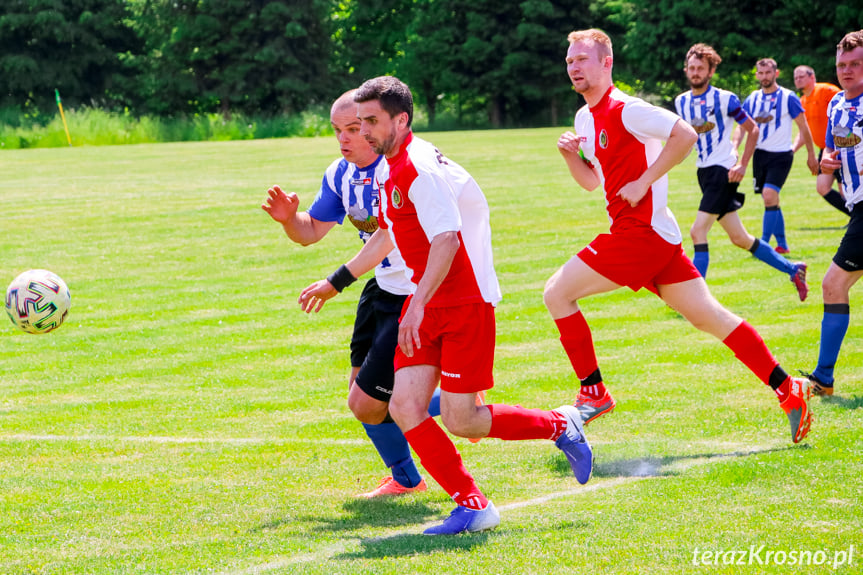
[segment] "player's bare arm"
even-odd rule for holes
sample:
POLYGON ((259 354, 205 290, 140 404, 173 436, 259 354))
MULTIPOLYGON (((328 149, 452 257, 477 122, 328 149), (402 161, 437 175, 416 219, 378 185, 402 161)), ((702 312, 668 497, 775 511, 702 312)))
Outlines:
MULTIPOLYGON (((347 279, 350 283, 373 269, 395 248, 386 230, 378 229, 363 246, 359 252, 344 266, 345 270, 339 269, 332 277, 338 274, 343 275, 348 272, 347 279)), ((341 290, 334 286, 330 278, 317 281, 303 289, 298 299, 300 306, 305 313, 319 312, 327 300, 336 296, 341 290)))
POLYGON ((557 145, 560 152, 566 162, 573 179, 581 186, 588 191, 592 191, 600 185, 600 179, 594 168, 581 156, 580 149, 581 137, 568 130, 562 134, 559 139, 557 145))
POLYGON ((697 140, 697 134, 689 124, 682 120, 677 120, 663 149, 653 164, 647 168, 640 178, 625 185, 618 191, 618 195, 634 208, 646 194, 650 186, 669 171, 686 157, 697 140))
MULTIPOLYGON (((752 118, 747 116, 747 120, 743 124, 739 125, 746 134, 746 142, 742 156, 738 160, 736 164, 729 171, 729 181, 734 183, 742 181, 749 163, 754 153, 757 143, 760 131, 757 125, 752 118)), ((734 148, 735 153, 738 148, 734 148)))
POLYGON ((448 231, 436 235, 431 241, 427 265, 424 273, 399 324, 398 342, 403 352, 407 357, 412 357, 414 352, 414 344, 419 350, 420 346, 419 328, 424 316, 424 309, 448 274, 455 256, 460 246, 460 242, 457 231, 448 231))
POLYGON ((268 197, 262 207, 273 219, 281 224, 289 238, 296 243, 306 246, 317 242, 325 236, 334 226, 337 222, 324 222, 316 219, 304 212, 298 212, 299 199, 296 193, 286 193, 276 184, 268 190, 268 197))
POLYGON ((807 149, 807 165, 812 175, 817 175, 819 166, 811 133, 804 114, 802 113, 795 118, 798 128, 798 137, 802 138, 803 142, 807 149))

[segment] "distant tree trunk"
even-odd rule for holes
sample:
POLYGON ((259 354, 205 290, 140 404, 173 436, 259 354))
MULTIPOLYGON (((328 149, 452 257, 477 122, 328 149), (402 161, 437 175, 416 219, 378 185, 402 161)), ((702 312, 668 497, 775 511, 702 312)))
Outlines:
POLYGON ((489 113, 489 120, 493 128, 499 128, 502 126, 503 114, 503 106, 500 97, 494 97, 491 101, 489 113))

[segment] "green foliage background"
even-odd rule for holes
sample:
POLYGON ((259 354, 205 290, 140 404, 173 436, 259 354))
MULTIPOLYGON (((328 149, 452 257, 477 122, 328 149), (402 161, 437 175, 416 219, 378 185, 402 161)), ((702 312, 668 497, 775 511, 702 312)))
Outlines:
POLYGON ((684 86, 681 59, 690 45, 701 40, 713 44, 724 58, 715 83, 742 94, 755 87, 751 73, 755 60, 767 56, 777 58, 787 86, 794 66, 803 63, 814 66, 821 80, 832 81, 835 45, 846 32, 863 27, 863 0, 770 0, 754 3, 729 3, 718 0, 538 0, 509 1, 473 0, 18 0, 0 3, 0 110, 0 122, 16 127, 48 124, 56 114, 53 89, 59 89, 68 109, 91 108, 150 119, 181 118, 219 114, 227 123, 236 115, 258 121, 326 108, 335 96, 373 76, 395 73, 412 87, 431 127, 501 127, 559 125, 569 122, 573 109, 563 65, 568 31, 595 26, 607 30, 614 40, 616 80, 667 105, 684 86))

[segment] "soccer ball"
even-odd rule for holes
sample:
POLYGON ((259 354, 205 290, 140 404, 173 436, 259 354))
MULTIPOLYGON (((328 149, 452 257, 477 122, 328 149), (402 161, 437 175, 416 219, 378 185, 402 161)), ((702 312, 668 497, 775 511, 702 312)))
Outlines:
POLYGON ((70 293, 64 281, 58 276, 50 271, 37 269, 24 272, 14 279, 7 289, 5 303, 7 313, 13 324, 23 331, 34 334, 47 333, 59 327, 67 316, 71 303, 70 293))

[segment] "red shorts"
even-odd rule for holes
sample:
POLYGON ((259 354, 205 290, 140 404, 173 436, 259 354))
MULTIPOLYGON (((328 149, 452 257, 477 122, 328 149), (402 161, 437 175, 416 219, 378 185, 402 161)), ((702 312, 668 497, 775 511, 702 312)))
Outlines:
MULTIPOLYGON (((419 331, 421 348, 414 347, 414 357, 408 357, 397 347, 394 360, 394 367, 396 371, 403 367, 418 365, 434 365, 441 369, 441 390, 454 393, 468 393, 491 389, 493 385, 493 370, 495 339, 495 325, 494 306, 486 302, 446 307, 427 307, 419 331)), ((410 296, 403 306, 402 315, 410 303, 410 296)))
POLYGON ((656 286, 674 284, 701 277, 699 272, 685 254, 680 244, 670 244, 650 228, 644 228, 620 233, 599 235, 586 247, 578 253, 579 258, 597 273, 618 284, 637 291, 643 287, 654 293, 658 293, 656 286))

